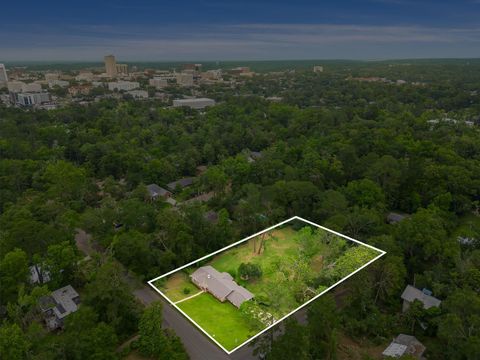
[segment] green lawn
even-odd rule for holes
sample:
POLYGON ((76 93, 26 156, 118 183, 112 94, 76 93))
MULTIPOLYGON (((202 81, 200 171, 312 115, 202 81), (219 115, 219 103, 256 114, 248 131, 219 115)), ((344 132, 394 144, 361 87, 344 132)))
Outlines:
MULTIPOLYGON (((299 249, 299 245, 295 239, 296 231, 289 227, 272 231, 275 238, 267 240, 266 249, 259 254, 254 254, 253 249, 254 244, 252 239, 236 248, 225 252, 213 259, 210 263, 214 268, 221 272, 225 271, 231 273, 236 273, 240 264, 250 262, 260 265, 263 272, 262 277, 256 281, 244 282, 237 277, 236 281, 243 286, 256 295, 260 294, 265 295, 266 288, 273 283, 277 282, 278 269, 274 263, 284 262, 298 254, 299 249)), ((280 308, 276 309, 274 315, 280 317, 291 311, 295 301, 292 294, 290 301, 286 303, 280 308)), ((328 246, 322 245, 319 249, 318 253, 324 256, 329 252, 328 246)), ((315 262, 312 266, 317 272, 321 270, 318 265, 319 261, 315 257, 315 262)))
POLYGON ((237 308, 228 302, 222 303, 210 294, 205 293, 176 305, 181 309, 208 333, 220 343, 226 350, 231 350, 244 342, 249 338, 256 334, 250 331, 247 323, 242 316, 237 308))
MULTIPOLYGON (((267 274, 273 262, 277 259, 294 255, 298 250, 298 245, 294 239, 295 231, 290 228, 285 228, 273 231, 273 234, 278 240, 271 239, 267 240, 265 249, 258 255, 253 253, 254 245, 254 240, 252 239, 245 243, 231 250, 228 250, 215 258, 209 263, 220 272, 236 272, 241 263, 249 262, 259 264, 264 271, 264 274, 267 274)), ((257 247, 259 241, 257 239, 257 247)))
POLYGON ((171 275, 168 280, 163 286, 155 284, 171 301, 176 302, 193 295, 199 291, 199 290, 190 280, 187 274, 181 271, 171 275), (189 289, 190 291, 188 294, 184 294, 184 289, 189 289))

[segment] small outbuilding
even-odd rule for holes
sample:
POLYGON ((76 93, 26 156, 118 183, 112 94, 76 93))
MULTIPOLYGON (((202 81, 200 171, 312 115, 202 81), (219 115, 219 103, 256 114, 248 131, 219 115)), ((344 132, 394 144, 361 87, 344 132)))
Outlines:
POLYGON ((382 355, 389 358, 399 358, 405 355, 409 355, 414 357, 418 359, 423 359, 423 354, 427 348, 413 336, 409 335, 401 334, 397 336, 383 352, 382 355))
POLYGON ((36 264, 29 267, 30 274, 30 283, 33 284, 43 284, 47 283, 51 280, 51 276, 50 272, 40 265, 36 264))

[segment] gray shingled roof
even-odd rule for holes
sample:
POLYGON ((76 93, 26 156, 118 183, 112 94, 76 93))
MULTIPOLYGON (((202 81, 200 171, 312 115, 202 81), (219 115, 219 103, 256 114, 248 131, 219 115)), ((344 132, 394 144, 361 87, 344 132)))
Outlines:
POLYGON ((169 191, 161 187, 156 184, 150 184, 146 186, 148 192, 151 197, 164 196, 168 195, 169 193, 169 191))
POLYGON ((415 300, 420 300, 423 304, 425 309, 433 307, 439 307, 442 301, 434 297, 426 294, 420 290, 410 285, 407 285, 401 296, 402 299, 412 303, 415 300))
POLYGON ((179 186, 182 188, 188 187, 189 186, 193 184, 195 178, 193 177, 186 177, 172 182, 167 184, 167 188, 171 190, 172 191, 176 190, 177 186, 179 186))
POLYGON ((234 305, 238 307, 245 301, 252 299, 254 295, 244 288, 235 283, 231 275, 225 272, 221 273, 219 272, 211 266, 205 266, 196 270, 191 276, 193 282, 199 286, 208 290, 211 294, 220 299, 227 299, 234 305))

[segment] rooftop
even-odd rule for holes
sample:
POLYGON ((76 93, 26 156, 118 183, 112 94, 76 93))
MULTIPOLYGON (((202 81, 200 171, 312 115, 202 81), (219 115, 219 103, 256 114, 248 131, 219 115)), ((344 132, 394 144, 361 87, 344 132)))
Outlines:
POLYGON ((211 266, 203 266, 198 269, 191 275, 192 281, 201 287, 206 289, 216 297, 220 299, 227 299, 238 308, 244 302, 253 298, 254 295, 244 288, 235 283, 231 275, 225 272, 221 273, 219 272, 211 266))
POLYGON ((425 309, 433 307, 439 307, 442 301, 430 295, 426 294, 420 290, 410 285, 407 285, 401 296, 402 299, 412 303, 414 300, 418 300, 423 303, 425 309))
POLYGON ((148 192, 151 197, 164 196, 168 195, 169 194, 168 190, 165 189, 161 187, 156 184, 150 184, 146 186, 148 192))
POLYGON ((384 351, 382 354, 389 357, 400 357, 404 355, 410 355, 420 359, 427 348, 414 337, 414 336, 402 334, 399 334, 384 351))
POLYGON ((176 181, 171 182, 167 184, 167 188, 171 190, 172 191, 176 190, 177 186, 181 187, 179 188, 184 188, 189 186, 193 184, 195 178, 193 177, 185 177, 187 178, 183 178, 176 181))

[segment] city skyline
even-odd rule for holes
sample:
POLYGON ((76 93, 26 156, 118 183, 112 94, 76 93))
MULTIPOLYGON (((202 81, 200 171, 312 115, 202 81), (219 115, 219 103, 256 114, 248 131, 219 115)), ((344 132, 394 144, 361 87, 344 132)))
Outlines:
POLYGON ((7 4, 2 7, 7 15, 0 26, 0 61, 99 61, 105 54, 113 53, 124 61, 243 60, 317 59, 371 59, 480 57, 480 0, 444 1, 379 0, 326 1, 321 3, 301 0, 293 4, 280 1, 244 1, 240 3, 209 1, 177 3, 169 1, 158 3, 144 0, 132 4, 122 1, 112 4, 87 1, 74 5, 53 1, 46 5, 28 1, 20 8, 7 4))

